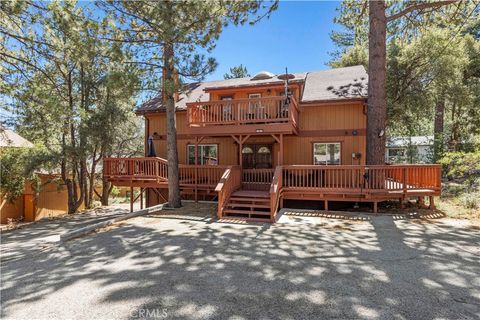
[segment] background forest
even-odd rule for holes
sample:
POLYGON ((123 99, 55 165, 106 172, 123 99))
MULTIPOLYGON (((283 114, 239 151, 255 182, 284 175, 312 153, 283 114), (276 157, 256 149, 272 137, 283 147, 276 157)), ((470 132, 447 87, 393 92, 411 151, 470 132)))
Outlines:
MULTIPOLYGON (((461 1, 440 7, 413 11, 399 19, 389 21, 387 28, 387 84, 387 137, 406 136, 434 136, 434 146, 432 152, 432 161, 444 164, 443 174, 447 179, 444 187, 443 196, 446 206, 457 205, 477 215, 480 204, 480 23, 480 4, 476 1, 461 1)), ((368 70, 369 53, 368 48, 369 36, 368 1, 342 1, 335 22, 345 27, 345 31, 331 33, 331 38, 338 50, 332 53, 332 59, 328 64, 334 68, 362 64, 368 70)), ((411 2, 387 2, 386 15, 394 18, 396 12, 404 12, 411 2)))
MULTIPOLYGON (((223 28, 228 24, 255 23, 273 13, 279 3, 243 2, 175 2, 162 2, 155 6, 150 2, 103 1, 86 5, 72 1, 57 2, 1 1, 0 9, 0 108, 13 115, 12 119, 2 119, 3 123, 14 127, 16 131, 37 146, 32 150, 3 150, 1 157, 1 190, 12 199, 21 193, 25 176, 30 178, 35 170, 48 170, 61 173, 59 182, 67 187, 69 194, 69 213, 75 213, 82 203, 88 208, 93 206, 94 184, 101 184, 103 191, 96 197, 106 205, 112 188, 107 181, 101 181, 101 161, 106 156, 143 156, 143 128, 134 111, 139 102, 163 90, 169 96, 173 97, 173 69, 184 82, 200 80, 215 69, 217 63, 214 58, 205 56, 214 46, 223 28), (179 22, 175 16, 189 17, 179 22)), ((389 23, 387 31, 387 136, 435 135, 433 161, 445 164, 445 176, 455 181, 446 192, 460 197, 458 201, 470 208, 478 208, 480 162, 480 25, 478 1, 466 1, 454 6, 445 6, 440 9, 419 10, 389 23)), ((368 50, 369 30, 367 1, 346 1, 340 2, 336 21, 345 31, 331 33, 331 38, 338 48, 329 64, 333 68, 362 64, 368 69, 369 54, 368 50)), ((238 77, 248 74, 247 69, 241 65, 233 68, 224 78, 238 77)), ((388 2, 387 11, 391 13, 406 8, 410 3, 406 2, 388 2)))

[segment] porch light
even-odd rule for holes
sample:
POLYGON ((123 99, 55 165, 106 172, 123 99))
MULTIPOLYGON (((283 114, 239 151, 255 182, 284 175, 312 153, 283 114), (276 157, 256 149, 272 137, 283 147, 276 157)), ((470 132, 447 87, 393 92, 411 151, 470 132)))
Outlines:
POLYGON ((256 129, 256 133, 262 133, 265 131, 262 129, 256 129))

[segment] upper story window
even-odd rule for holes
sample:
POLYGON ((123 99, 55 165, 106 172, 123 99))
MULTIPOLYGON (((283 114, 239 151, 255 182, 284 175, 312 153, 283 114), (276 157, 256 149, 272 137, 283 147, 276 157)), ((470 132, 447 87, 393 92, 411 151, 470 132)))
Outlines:
MULTIPOLYGON (((218 165, 218 145, 214 144, 198 144, 197 164, 202 165, 218 165)), ((195 165, 195 145, 190 144, 187 145, 188 163, 190 165, 195 165)))
POLYGON ((339 165, 341 160, 341 143, 313 143, 313 163, 316 165, 339 165))

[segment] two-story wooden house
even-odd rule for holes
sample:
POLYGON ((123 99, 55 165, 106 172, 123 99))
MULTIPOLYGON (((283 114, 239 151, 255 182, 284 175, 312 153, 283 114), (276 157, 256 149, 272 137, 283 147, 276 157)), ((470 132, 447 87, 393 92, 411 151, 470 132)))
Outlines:
MULTIPOLYGON (((328 210, 328 201, 372 202, 376 213, 378 202, 390 199, 404 199, 408 197, 438 195, 440 191, 440 168, 436 166, 365 166, 367 111, 367 74, 362 65, 323 71, 274 76, 268 72, 260 72, 253 77, 206 82, 191 84, 188 90, 178 95, 176 102, 176 118, 181 190, 184 197, 218 199, 218 217, 230 216, 273 221, 284 200, 320 200, 328 210)), ((142 105, 136 112, 145 118, 145 144, 153 143, 156 158, 105 159, 104 172, 113 184, 140 188, 146 191, 148 205, 165 202, 167 189, 166 134, 166 113, 159 97, 142 105)))

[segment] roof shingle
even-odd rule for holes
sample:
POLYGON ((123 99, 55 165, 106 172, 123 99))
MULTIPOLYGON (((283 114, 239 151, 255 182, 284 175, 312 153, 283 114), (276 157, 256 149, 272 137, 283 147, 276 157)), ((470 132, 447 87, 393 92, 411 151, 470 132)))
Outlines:
MULTIPOLYGON (((367 74, 363 66, 348 67, 314 72, 302 73, 295 73, 291 82, 301 82, 305 81, 305 86, 301 102, 308 103, 319 101, 337 100, 367 97, 367 74)), ((247 87, 251 87, 270 84, 283 83, 283 81, 275 77, 269 79, 255 80, 251 77, 194 83, 189 84, 184 92, 180 93, 179 99, 176 103, 176 110, 186 110, 186 104, 190 102, 202 102, 210 100, 208 90, 247 87)), ((165 109, 161 103, 161 97, 159 96, 148 101, 142 105, 137 109, 137 113, 143 114, 147 112, 164 111, 165 109)))

